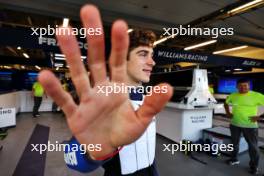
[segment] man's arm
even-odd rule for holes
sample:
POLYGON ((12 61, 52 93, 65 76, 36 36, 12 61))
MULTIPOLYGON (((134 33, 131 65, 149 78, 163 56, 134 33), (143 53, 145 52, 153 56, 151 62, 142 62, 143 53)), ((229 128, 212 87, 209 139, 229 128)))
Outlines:
POLYGON ((256 122, 262 120, 264 120, 264 114, 262 114, 258 116, 254 116, 250 117, 250 119, 252 122, 256 122))
POLYGON ((32 86, 31 96, 34 97, 35 92, 35 88, 33 87, 32 86))
POLYGON ((228 118, 232 118, 233 115, 232 114, 230 111, 229 105, 225 102, 224 105, 225 110, 226 114, 226 115, 228 118))
MULTIPOLYGON (((254 116, 250 117, 250 119, 252 122, 256 122, 262 120, 264 120, 264 113, 258 116, 254 116)), ((260 106, 264 106, 264 95, 260 93, 257 95, 259 95, 259 99, 258 97, 259 102, 258 105, 260 106)))

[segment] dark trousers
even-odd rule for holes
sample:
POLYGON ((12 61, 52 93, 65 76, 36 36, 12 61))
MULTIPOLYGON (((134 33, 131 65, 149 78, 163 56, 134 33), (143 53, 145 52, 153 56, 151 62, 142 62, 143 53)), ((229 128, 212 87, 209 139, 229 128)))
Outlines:
POLYGON ((249 164, 251 168, 257 168, 259 163, 259 157, 258 140, 258 128, 243 128, 232 125, 230 125, 231 136, 232 144, 233 144, 234 150, 231 155, 232 159, 237 160, 239 148, 239 145, 241 134, 244 136, 249 148, 249 152, 250 160, 249 164))
POLYGON ((117 155, 115 155, 112 159, 108 161, 103 164, 103 167, 105 170, 104 176, 159 176, 155 160, 154 159, 154 163, 150 166, 144 169, 142 169, 131 174, 122 175, 121 172, 121 168, 119 154, 117 155))
POLYGON ((40 107, 42 101, 42 97, 38 97, 34 96, 34 101, 33 112, 33 116, 34 116, 38 114, 40 113, 37 111, 39 111, 39 107, 40 107))

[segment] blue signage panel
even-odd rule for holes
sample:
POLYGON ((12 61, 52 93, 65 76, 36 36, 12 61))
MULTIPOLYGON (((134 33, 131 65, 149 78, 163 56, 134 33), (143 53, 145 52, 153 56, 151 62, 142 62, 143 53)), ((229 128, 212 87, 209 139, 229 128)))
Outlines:
POLYGON ((180 51, 173 48, 169 48, 157 47, 154 51, 154 59, 156 63, 161 65, 170 64, 178 62, 188 62, 199 63, 215 65, 223 66, 244 67, 251 67, 264 68, 264 60, 260 60, 247 58, 238 57, 226 56, 214 55, 197 53, 193 52, 184 51, 180 51))

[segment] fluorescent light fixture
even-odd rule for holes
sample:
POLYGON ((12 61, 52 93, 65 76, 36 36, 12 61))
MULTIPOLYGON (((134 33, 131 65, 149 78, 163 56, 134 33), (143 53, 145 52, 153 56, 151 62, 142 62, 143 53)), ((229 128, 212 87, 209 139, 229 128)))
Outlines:
POLYGON ((63 21, 62 27, 64 27, 64 28, 68 27, 69 23, 69 18, 64 18, 63 21))
POLYGON ((36 67, 39 71, 40 70, 42 69, 37 65, 35 65, 35 69, 36 67))
POLYGON ((54 66, 57 67, 63 67, 64 64, 62 63, 54 63, 54 66))
POLYGON ((154 42, 154 46, 163 42, 171 38, 173 38, 178 34, 174 34, 169 36, 168 36, 160 39, 154 42))
POLYGON ((171 38, 175 38, 173 37, 177 36, 177 34, 173 34, 167 37, 168 39, 171 38))
POLYGON ((25 58, 29 58, 29 55, 27 53, 23 53, 23 55, 25 58))
POLYGON ((218 41, 216 40, 212 40, 198 44, 194 45, 184 48, 184 50, 190 50, 196 48, 197 48, 208 45, 212 44, 218 41))
POLYGON ((65 57, 65 55, 63 54, 59 54, 55 53, 55 56, 58 57, 65 57))
POLYGON ((16 48, 19 50, 21 50, 21 47, 19 46, 16 48))
POLYGON ((252 8, 258 5, 258 3, 263 2, 263 0, 256 0, 252 1, 240 6, 229 11, 228 10, 228 14, 233 13, 239 12, 241 10, 246 10, 250 8, 252 8))
POLYGON ((218 54, 232 51, 243 49, 249 47, 247 45, 243 45, 245 46, 236 47, 228 49, 216 51, 212 53, 214 54, 218 54))
MULTIPOLYGON (((65 55, 63 54, 59 54, 55 53, 55 59, 58 60, 66 60, 65 57, 65 55)), ((84 56, 81 56, 81 59, 85 59, 88 57, 84 56)))
POLYGON ((12 69, 11 68, 10 66, 4 66, 4 68, 8 69, 12 69))
POLYGON ((66 58, 62 57, 55 57, 55 60, 66 60, 66 58))
POLYGON ((167 40, 168 38, 165 37, 165 38, 160 39, 154 42, 154 46, 163 42, 167 40))
POLYGON ((63 66, 65 64, 63 63, 56 63, 55 61, 54 65, 59 65, 63 66))
POLYGON ((227 69, 229 70, 225 70, 225 72, 231 72, 231 70, 227 69))
POLYGON ((178 34, 174 34, 169 36, 168 36, 160 39, 154 42, 154 46, 163 42, 171 38, 173 38, 178 34))
POLYGON ((130 29, 127 30, 127 33, 129 33, 133 31, 134 30, 130 28, 130 29))
POLYGON ((244 69, 238 68, 233 69, 236 71, 242 71, 244 69))
MULTIPOLYGON (((56 61, 57 60, 66 60, 66 58, 64 57, 54 57, 56 61)), ((87 58, 85 56, 81 56, 82 61, 83 60, 87 58)))

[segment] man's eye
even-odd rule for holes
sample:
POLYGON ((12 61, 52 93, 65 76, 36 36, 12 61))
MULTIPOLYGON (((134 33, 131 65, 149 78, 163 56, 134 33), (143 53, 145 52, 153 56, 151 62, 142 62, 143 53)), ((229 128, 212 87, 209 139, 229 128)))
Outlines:
POLYGON ((143 53, 138 56, 146 57, 148 55, 143 53))

